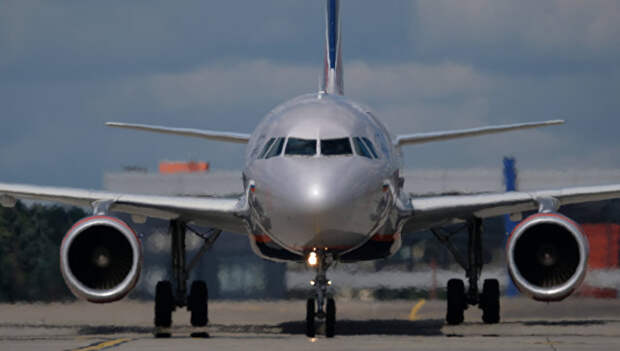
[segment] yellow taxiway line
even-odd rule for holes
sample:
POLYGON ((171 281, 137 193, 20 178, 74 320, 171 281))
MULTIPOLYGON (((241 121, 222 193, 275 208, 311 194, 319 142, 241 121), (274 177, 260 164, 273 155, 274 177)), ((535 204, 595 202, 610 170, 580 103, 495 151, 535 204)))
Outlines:
POLYGON ((418 312, 423 306, 426 302, 426 300, 424 299, 420 299, 412 308, 409 315, 409 320, 412 321, 413 321, 417 319, 417 316, 416 316, 418 312))
POLYGON ((92 345, 80 348, 74 349, 71 351, 94 351, 101 350, 119 345, 123 343, 129 342, 131 339, 127 338, 120 338, 118 339, 110 340, 92 345))

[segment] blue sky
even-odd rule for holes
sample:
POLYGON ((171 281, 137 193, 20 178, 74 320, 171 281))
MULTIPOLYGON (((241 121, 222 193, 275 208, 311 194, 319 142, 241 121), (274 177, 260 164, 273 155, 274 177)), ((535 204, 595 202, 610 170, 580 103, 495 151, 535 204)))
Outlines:
MULTIPOLYGON (((120 170, 123 165, 139 165, 155 170, 158 160, 209 160, 214 169, 241 169, 243 162, 244 146, 186 138, 109 129, 102 124, 110 120, 198 128, 250 132, 273 106, 299 94, 316 91, 321 70, 324 33, 323 1, 89 1, 55 1, 7 0, 0 2, 0 181, 100 188, 103 172, 120 170)), ((620 168, 620 5, 619 1, 535 0, 519 1, 472 0, 468 1, 342 0, 345 94, 370 106, 395 134, 561 118, 568 120, 566 126, 411 147, 405 149, 405 168, 448 168, 499 167, 502 155, 515 155, 521 168, 620 168)))

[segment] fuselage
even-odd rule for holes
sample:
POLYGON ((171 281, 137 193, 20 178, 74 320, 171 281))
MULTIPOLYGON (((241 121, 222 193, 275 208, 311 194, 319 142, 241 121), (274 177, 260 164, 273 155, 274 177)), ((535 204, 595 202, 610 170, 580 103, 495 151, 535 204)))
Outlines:
POLYGON ((361 246, 380 231, 394 202, 394 191, 398 191, 397 184, 400 156, 386 128, 368 109, 342 96, 319 93, 304 95, 286 102, 272 110, 256 128, 248 144, 244 174, 245 187, 251 187, 252 235, 264 236, 290 251, 301 254, 317 248, 340 253, 351 251, 361 246))

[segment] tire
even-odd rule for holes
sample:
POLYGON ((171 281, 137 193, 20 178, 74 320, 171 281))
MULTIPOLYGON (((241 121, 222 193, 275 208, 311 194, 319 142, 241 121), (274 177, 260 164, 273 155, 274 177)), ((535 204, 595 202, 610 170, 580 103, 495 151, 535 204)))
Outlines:
POLYGON ((188 307, 191 312, 191 325, 195 327, 203 327, 207 325, 208 321, 208 291, 206 283, 203 281, 194 281, 191 286, 190 293, 188 300, 188 307))
POLYGON ((154 322, 156 327, 160 327, 169 328, 172 323, 173 300, 172 285, 169 281, 161 281, 156 284, 155 299, 155 315, 154 322))
POLYGON ((306 308, 306 336, 311 337, 315 337, 316 333, 315 324, 315 302, 313 298, 309 298, 307 301, 306 308))
POLYGON ((465 289, 463 281, 459 279, 452 279, 448 281, 447 290, 447 305, 446 322, 451 325, 456 325, 461 324, 464 320, 464 312, 466 305, 466 300, 465 289))
POLYGON ((336 309, 335 302, 333 298, 329 298, 327 301, 326 308, 325 332, 327 338, 331 338, 334 337, 335 333, 336 313, 336 309))
POLYGON ((500 298, 499 283, 497 279, 486 279, 483 284, 483 289, 481 299, 481 308, 483 312, 482 317, 483 322, 487 324, 497 324, 500 320, 500 298))

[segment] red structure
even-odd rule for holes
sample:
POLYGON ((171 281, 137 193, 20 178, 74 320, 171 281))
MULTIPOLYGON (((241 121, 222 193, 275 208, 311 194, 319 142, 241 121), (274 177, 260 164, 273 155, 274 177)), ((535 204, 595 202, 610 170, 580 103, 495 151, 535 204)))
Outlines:
MULTIPOLYGON (((582 227, 588 239, 590 248, 590 254, 588 264, 588 270, 595 270, 618 269, 619 265, 620 247, 620 225, 609 223, 599 223, 595 224, 583 224, 582 227)), ((591 286, 585 284, 578 290, 578 295, 582 296, 600 298, 618 298, 618 293, 616 289, 591 286)))
POLYGON ((597 224, 583 224, 582 227, 588 239, 590 247, 590 256, 588 264, 589 269, 602 269, 619 268, 620 240, 620 225, 609 223, 599 223, 597 224))
POLYGON ((182 162, 162 161, 159 165, 159 173, 164 174, 188 173, 207 172, 209 169, 209 162, 198 162, 192 161, 186 162, 182 162))

